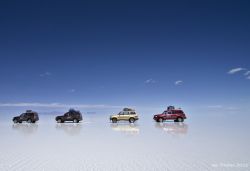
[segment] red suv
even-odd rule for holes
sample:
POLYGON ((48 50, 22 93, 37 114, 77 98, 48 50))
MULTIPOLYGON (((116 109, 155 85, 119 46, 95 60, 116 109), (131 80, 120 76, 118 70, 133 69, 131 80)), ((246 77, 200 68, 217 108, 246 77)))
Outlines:
POLYGON ((163 122, 165 120, 174 120, 176 122, 183 122, 186 117, 185 113, 180 109, 175 109, 174 106, 169 106, 166 111, 165 110, 162 114, 158 114, 154 115, 153 119, 157 122, 163 122))

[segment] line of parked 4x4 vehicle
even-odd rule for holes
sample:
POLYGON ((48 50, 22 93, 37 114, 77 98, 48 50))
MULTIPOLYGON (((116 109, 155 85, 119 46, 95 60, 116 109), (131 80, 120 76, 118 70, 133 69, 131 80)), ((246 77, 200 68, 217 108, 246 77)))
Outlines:
MULTIPOLYGON (((181 109, 177 109, 176 110, 174 106, 168 106, 167 110, 160 114, 154 114, 153 119, 157 122, 162 122, 166 120, 172 120, 176 122, 183 122, 186 118, 186 114, 181 109)), ((139 117, 137 113, 134 109, 128 108, 124 108, 122 111, 117 114, 111 115, 109 119, 112 123, 116 123, 119 121, 128 121, 131 123, 133 123, 139 119, 139 117)), ((55 120, 56 120, 57 123, 62 123, 70 121, 76 123, 78 123, 83 120, 81 112, 73 109, 70 109, 69 111, 64 114, 60 116, 56 116, 55 120)), ((27 110, 27 111, 23 113, 19 116, 13 117, 13 122, 16 123, 20 123, 24 122, 33 123, 37 122, 39 119, 38 113, 34 111, 30 110, 27 110)))

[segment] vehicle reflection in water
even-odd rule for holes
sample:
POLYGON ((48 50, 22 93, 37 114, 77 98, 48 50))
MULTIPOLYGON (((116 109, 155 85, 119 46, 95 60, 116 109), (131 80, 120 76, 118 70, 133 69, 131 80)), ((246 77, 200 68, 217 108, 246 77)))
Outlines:
POLYGON ((80 134, 82 128, 82 124, 78 123, 57 123, 56 125, 56 129, 59 130, 63 130, 66 134, 71 135, 71 136, 80 134))
POLYGON ((32 134, 36 132, 37 132, 38 128, 38 125, 34 123, 19 123, 17 124, 13 124, 12 126, 12 130, 16 130, 24 134, 29 135, 27 134, 32 134))
POLYGON ((188 133, 188 124, 184 123, 176 122, 164 122, 162 123, 155 123, 155 127, 161 129, 167 133, 171 135, 184 135, 188 133))
POLYGON ((139 128, 137 124, 127 123, 111 123, 110 126, 114 132, 115 131, 122 132, 128 135, 138 135, 139 133, 139 128))

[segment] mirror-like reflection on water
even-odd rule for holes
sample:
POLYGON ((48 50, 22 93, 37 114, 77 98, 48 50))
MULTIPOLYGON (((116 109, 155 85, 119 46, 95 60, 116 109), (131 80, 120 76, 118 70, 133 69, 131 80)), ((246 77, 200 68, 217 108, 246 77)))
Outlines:
POLYGON ((82 123, 56 123, 56 124, 55 128, 60 131, 62 130, 64 132, 69 135, 74 136, 72 135, 77 135, 81 133, 82 125, 82 123))
POLYGON ((155 128, 161 129, 168 134, 173 135, 184 135, 188 133, 188 124, 180 122, 165 122, 161 123, 157 122, 155 124, 155 128))
POLYGON ((34 124, 23 123, 21 124, 14 124, 8 120, 0 122, 0 133, 1 137, 0 146, 0 170, 10 171, 15 170, 89 170, 95 171, 104 170, 139 170, 143 171, 158 170, 190 171, 197 170, 219 171, 232 169, 224 167, 228 164, 239 167, 233 169, 247 171, 249 162, 250 151, 248 147, 250 140, 246 133, 249 127, 249 120, 241 120, 237 122, 227 115, 215 115, 191 117, 183 123, 168 121, 160 123, 155 122, 150 114, 142 116, 139 120, 132 124, 125 122, 112 123, 108 121, 108 116, 104 115, 86 115, 81 123, 56 123, 53 115, 42 115, 38 123, 34 124), (221 166, 216 169, 215 166, 221 166))
POLYGON ((13 124, 12 126, 12 130, 14 130, 20 132, 20 133, 28 135, 29 134, 33 134, 37 132, 38 128, 38 124, 36 123, 16 123, 18 124, 13 124))
POLYGON ((141 132, 140 131, 139 127, 137 123, 132 123, 134 124, 130 123, 111 123, 110 126, 114 132, 115 131, 116 131, 124 133, 130 135, 137 135, 141 132))

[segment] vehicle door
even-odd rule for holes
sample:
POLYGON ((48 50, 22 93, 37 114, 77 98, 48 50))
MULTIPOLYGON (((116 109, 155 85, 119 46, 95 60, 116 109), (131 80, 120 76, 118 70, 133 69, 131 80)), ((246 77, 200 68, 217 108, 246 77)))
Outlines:
POLYGON ((124 120, 124 111, 123 111, 119 113, 118 116, 118 120, 124 120))
POLYGON ((130 113, 132 112, 128 111, 124 111, 124 119, 122 120, 128 120, 130 117, 130 113))
POLYGON ((22 121, 26 121, 27 119, 26 113, 24 113, 20 115, 20 120, 22 121))
POLYGON ((164 120, 167 119, 167 115, 168 113, 169 112, 165 111, 162 113, 163 115, 162 117, 164 120))
POLYGON ((172 111, 171 119, 173 120, 177 119, 178 115, 178 111, 172 111))
POLYGON ((29 119, 33 120, 34 116, 34 114, 32 113, 28 113, 27 115, 28 119, 29 119))
POLYGON ((69 112, 68 112, 63 116, 65 117, 65 121, 70 121, 71 120, 71 116, 69 112))
POLYGON ((173 111, 170 111, 166 112, 166 116, 165 114, 166 119, 171 119, 173 114, 173 111))

